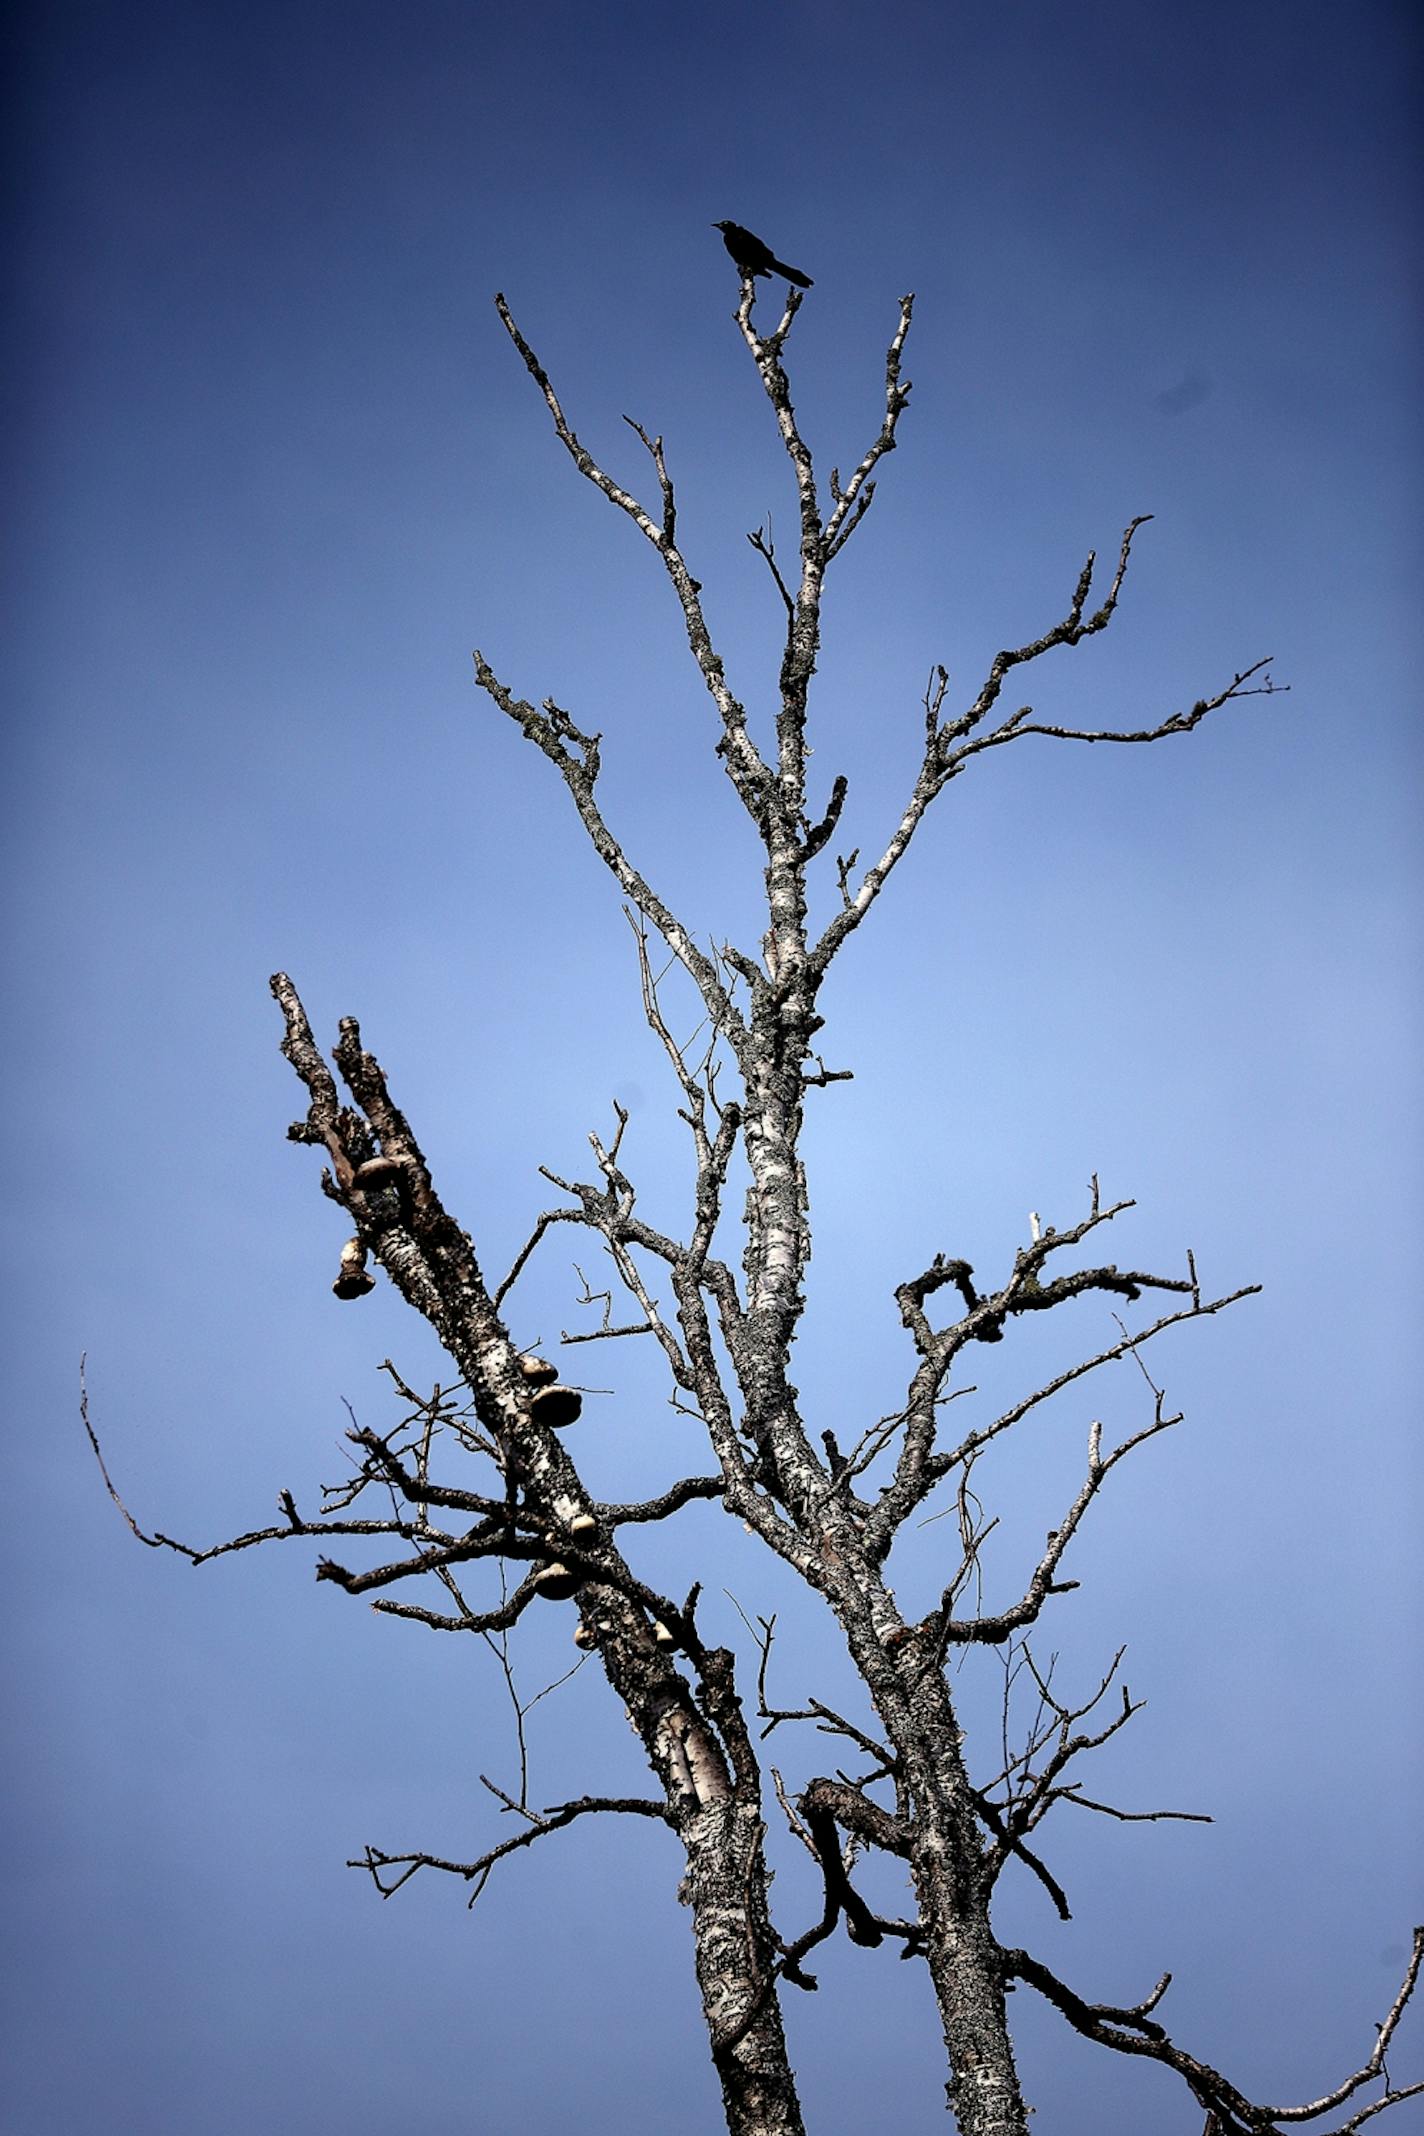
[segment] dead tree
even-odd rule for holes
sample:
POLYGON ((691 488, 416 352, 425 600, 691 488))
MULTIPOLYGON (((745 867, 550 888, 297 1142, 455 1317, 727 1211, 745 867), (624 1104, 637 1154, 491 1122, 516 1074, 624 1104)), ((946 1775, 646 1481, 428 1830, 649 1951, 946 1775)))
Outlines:
POLYGON ((996 656, 976 697, 956 706, 942 666, 927 683, 919 773, 877 858, 833 854, 848 782, 808 791, 808 714, 827 572, 865 519, 910 396, 900 368, 913 307, 907 295, 887 351, 881 428, 848 477, 821 485, 794 410, 784 361, 803 296, 793 288, 773 329, 758 325, 748 277, 735 316, 794 476, 800 528, 796 568, 786 573, 765 531, 751 535, 786 614, 774 742, 756 735, 707 624, 698 580, 679 546, 676 498, 662 440, 634 424, 656 478, 649 508, 592 458, 502 296, 498 314, 575 467, 645 539, 669 579, 715 719, 715 752, 764 852, 765 932, 760 943, 705 948, 636 864, 599 800, 602 739, 550 698, 527 702, 476 652, 478 688, 550 762, 633 920, 645 1019, 672 1064, 696 1182, 680 1236, 645 1220, 624 1148, 625 1111, 607 1140, 593 1134, 594 1178, 548 1178, 556 1193, 503 1282, 491 1283, 354 1019, 342 1020, 332 1074, 289 977, 271 981, 285 1024, 283 1047, 308 1101, 290 1136, 327 1154, 322 1188, 348 1220, 334 1291, 358 1299, 382 1269, 453 1360, 456 1386, 422 1398, 395 1376, 405 1413, 389 1432, 353 1427, 354 1471, 309 1516, 284 1492, 279 1523, 206 1550, 145 1534, 195 1561, 284 1539, 362 1553, 360 1566, 322 1554, 316 1575, 392 1614, 447 1633, 502 1633, 543 1602, 575 1602, 578 1645, 596 1658, 639 1735, 653 1784, 647 1796, 586 1796, 540 1811, 506 1796, 520 1829, 472 1861, 368 1848, 358 1862, 387 1893, 422 1869, 441 1869, 479 1890, 503 1858, 596 1814, 654 1818, 677 1835, 711 2053, 733 2136, 790 2136, 804 2127, 783 2029, 782 1992, 816 1985, 805 1961, 841 1924, 858 1945, 886 1945, 929 1969, 947 2053, 949 2105, 963 2136, 1020 2136, 1027 2127, 1005 2008, 1016 1982, 1037 1990, 1085 2037, 1173 2072, 1219 2136, 1246 2136, 1347 2111, 1334 2130, 1352 2130, 1424 2084, 1392 2085, 1384 2060, 1424 1956, 1423 1930, 1371 2053, 1328 2096, 1294 2106, 1262 2105, 1174 2040, 1157 2017, 1168 1977, 1131 2008, 1092 2002, 993 1930, 995 1881, 1015 1861, 1068 1911, 1038 1832, 1061 1800, 1124 1815, 1084 1795, 1075 1762, 1125 1725, 1135 1707, 1112 1667, 1087 1703, 1064 1702, 1025 1641, 1056 1594, 1088 1508, 1125 1456, 1179 1421, 1142 1357, 1163 1330, 1222 1312, 1254 1287, 1211 1294, 1192 1261, 1164 1274, 1097 1258, 1099 1236, 1132 1205, 1090 1192, 1084 1214, 1062 1229, 1033 1220, 1011 1264, 984 1276, 950 1252, 907 1274, 894 1295, 908 1343, 906 1376, 889 1412, 845 1446, 806 1413, 791 1374, 810 1246, 813 1196, 801 1149, 807 1099, 843 1076, 821 1060, 821 989, 836 955, 871 914, 932 804, 980 755, 1029 740, 1141 745, 1185 734, 1229 703, 1272 690, 1269 660, 1257 660, 1212 694, 1131 730, 1058 725, 1003 697, 1017 670, 1105 631, 1115 614, 1143 518, 1131 520, 1102 593, 1089 555, 1060 622, 996 656), (646 1334, 661 1348, 677 1403, 705 1427, 711 1460, 642 1503, 601 1503, 564 1439, 580 1397, 514 1335, 510 1297, 534 1250, 566 1224, 594 1234, 632 1305, 626 1322, 607 1314, 593 1337, 646 1334), (779 1709, 769 1693, 770 1622, 742 1658, 702 1637, 696 1585, 681 1598, 657 1592, 637 1572, 639 1529, 714 1500, 798 1576, 833 1617, 869 1700, 866 1724, 817 1702, 779 1709), (984 1450, 1066 1389, 1122 1358, 1142 1365, 1144 1410, 1138 1426, 1109 1446, 1092 1425, 1078 1486, 1009 1607, 985 1610, 976 1576, 987 1522, 970 1480, 984 1450), (780 1806, 818 1866, 825 1906, 809 1927, 773 1920, 768 1900, 767 1791, 756 1735, 803 1721, 851 1746, 864 1771, 812 1777, 780 1806), (976 1346, 1010 1341, 1024 1320, 1089 1295, 1112 1308, 1118 1331, 1092 1353, 955 1434, 950 1405, 976 1346), (946 1670, 950 1656, 973 1644, 1013 1651, 1040 1694, 1028 1737, 992 1779, 973 1778, 946 1670), (956 1517, 956 1544, 935 1605, 917 1619, 901 1613, 888 1575, 897 1538, 937 1491, 956 1517), (880 1915, 857 1890, 853 1865, 869 1849, 903 1864, 905 1916, 880 1915), (675 966, 697 992, 705 1033, 695 1046, 675 1038, 663 986, 675 966), (466 1591, 481 1562, 519 1573, 496 1601, 466 1591), (811 873, 834 867, 830 918, 812 925, 811 873))

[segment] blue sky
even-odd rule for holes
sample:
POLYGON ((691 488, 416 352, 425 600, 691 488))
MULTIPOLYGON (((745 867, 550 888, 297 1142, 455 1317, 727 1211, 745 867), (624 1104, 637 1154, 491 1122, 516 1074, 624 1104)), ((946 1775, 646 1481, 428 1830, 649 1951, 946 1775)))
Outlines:
MULTIPOLYGON (((809 1135, 818 1242, 797 1375, 815 1418, 844 1432, 894 1406, 906 1359, 891 1290, 940 1247, 993 1268, 1035 1210, 1071 1222, 1093 1172, 1140 1207, 1114 1251, 1264 1294, 1156 1353, 1186 1424, 1114 1478, 1044 1643, 1086 1685, 1123 1639, 1143 1713, 1101 1768, 1115 1800, 1215 1811, 1215 1826, 1065 1824, 1050 1850, 1078 1917, 1061 1928, 1033 1889, 1007 1896, 1003 1923, 1094 1999, 1134 2000, 1170 1965, 1168 2016, 1185 2044, 1277 2099, 1321 2092, 1368 2050, 1420 1910, 1418 1118, 1418 168, 1407 129, 1418 61, 1404 7, 1263 4, 662 7, 56 5, 20 13, 15 91, 18 419, 6 445, 20 506, 6 652, 12 1472, 6 1517, 12 2028, 8 2132, 386 2131, 720 2129, 670 1843, 641 1829, 575 1834, 512 1866, 467 1916, 456 1888, 418 1882, 386 1907, 341 1863, 368 1840, 474 1853, 503 1833, 478 1774, 510 1780, 508 1706, 489 1656, 368 1615, 285 1550, 195 1572, 134 1545, 101 1492, 76 1420, 79 1353, 118 1482, 143 1520, 200 1541, 245 1528, 336 1471, 347 1411, 388 1418, 380 1359, 429 1380, 440 1362, 386 1289, 349 1308, 329 1295, 341 1229, 284 1126, 299 1108, 265 980, 290 969, 325 1042, 356 1012, 490 1270, 508 1265, 548 1194, 536 1165, 576 1171, 618 1096, 649 1206, 676 1222, 686 1175, 617 900, 548 771, 472 687, 476 643, 512 687, 604 730, 607 804, 639 862, 702 934, 751 936, 756 861, 713 759, 710 714, 652 557, 567 464, 490 303, 503 288, 587 441, 626 480, 646 479, 625 413, 664 434, 712 622, 755 719, 775 686, 777 609, 746 529, 794 527, 787 469, 731 317, 736 281, 710 222, 740 219, 816 278, 792 342, 796 404, 823 465, 853 463, 874 429, 896 299, 915 288, 911 405, 871 515, 831 578, 816 716, 817 772, 851 777, 845 844, 883 836, 912 778, 924 676, 942 660, 967 700, 993 653, 1059 618, 1084 554, 1152 511, 1113 631, 1033 676, 1044 716, 1135 726, 1211 691, 1264 652, 1290 686, 1153 751, 1003 750, 953 787, 827 991, 826 1060, 857 1078, 823 1093, 809 1135)), ((789 2012, 811 2128, 944 2126, 929 1994, 911 1969, 843 1948, 789 2012)), ((1020 1995, 1026 2093, 1060 2136, 1196 2125, 1164 2079, 1088 2050, 1020 1995)), ((648 1574, 672 1584, 703 1558, 748 1610, 783 1610, 786 1696, 851 1697, 833 1639, 712 1514, 648 1541, 648 1574)), ((648 1356, 599 1356, 583 1447, 609 1496, 701 1465, 648 1356)), ((530 1717, 535 1798, 639 1784, 629 1737, 589 1670, 530 1717)), ((1073 1411, 1000 1464, 1002 1585, 1073 1476, 1083 1420, 1073 1411)), ((573 1270, 552 1251, 516 1295, 521 1340, 578 1324, 573 1270)), ((568 1665, 572 1611, 549 1608, 520 1654, 527 1692, 568 1665)), ((784 1849, 778 1918, 794 1934, 818 1902, 784 1849)), ((917 1540, 904 1592, 938 1565, 935 1528, 917 1540)), ((963 1691, 993 1733, 993 1665, 963 1691)), ((1138 1394, 1125 1380, 1098 1398, 1126 1429, 1138 1394)))

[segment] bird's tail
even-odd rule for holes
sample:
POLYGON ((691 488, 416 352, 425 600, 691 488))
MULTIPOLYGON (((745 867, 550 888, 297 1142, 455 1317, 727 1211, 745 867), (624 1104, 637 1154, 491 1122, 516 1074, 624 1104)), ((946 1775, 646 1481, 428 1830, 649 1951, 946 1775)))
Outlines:
POLYGON ((802 290, 813 287, 813 279, 780 261, 774 261, 774 271, 802 290))

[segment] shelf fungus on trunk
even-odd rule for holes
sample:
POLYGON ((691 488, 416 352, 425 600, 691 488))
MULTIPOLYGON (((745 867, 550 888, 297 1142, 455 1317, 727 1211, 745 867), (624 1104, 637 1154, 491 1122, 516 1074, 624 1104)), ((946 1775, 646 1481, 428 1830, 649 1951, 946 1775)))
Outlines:
POLYGON ((561 1428, 573 1423, 581 1415, 582 1397, 575 1389, 550 1384, 539 1389, 533 1397, 532 1408, 534 1420, 543 1425, 561 1428))
POLYGON ((367 1256, 365 1247, 359 1238, 353 1237, 343 1246, 338 1276, 332 1286, 335 1296, 344 1300, 363 1296, 374 1288, 374 1279, 367 1270, 367 1256))
POLYGON ((550 1385, 558 1379, 558 1367, 533 1352, 520 1355, 519 1365, 525 1379, 532 1387, 541 1388, 550 1385))
POLYGON ((534 1583, 541 1596, 552 1601, 570 1600, 582 1583, 582 1576, 573 1572, 561 1562, 555 1561, 545 1565, 536 1575, 534 1583))

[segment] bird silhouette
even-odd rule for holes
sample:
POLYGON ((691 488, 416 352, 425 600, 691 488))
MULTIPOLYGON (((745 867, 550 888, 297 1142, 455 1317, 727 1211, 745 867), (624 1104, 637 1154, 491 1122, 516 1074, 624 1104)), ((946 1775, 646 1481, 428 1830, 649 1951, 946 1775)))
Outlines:
POLYGON ((799 288, 808 289, 813 286, 811 278, 776 258, 768 246, 750 231, 734 222, 724 220, 711 225, 722 232, 725 246, 741 274, 748 279, 763 275, 780 275, 799 288))

